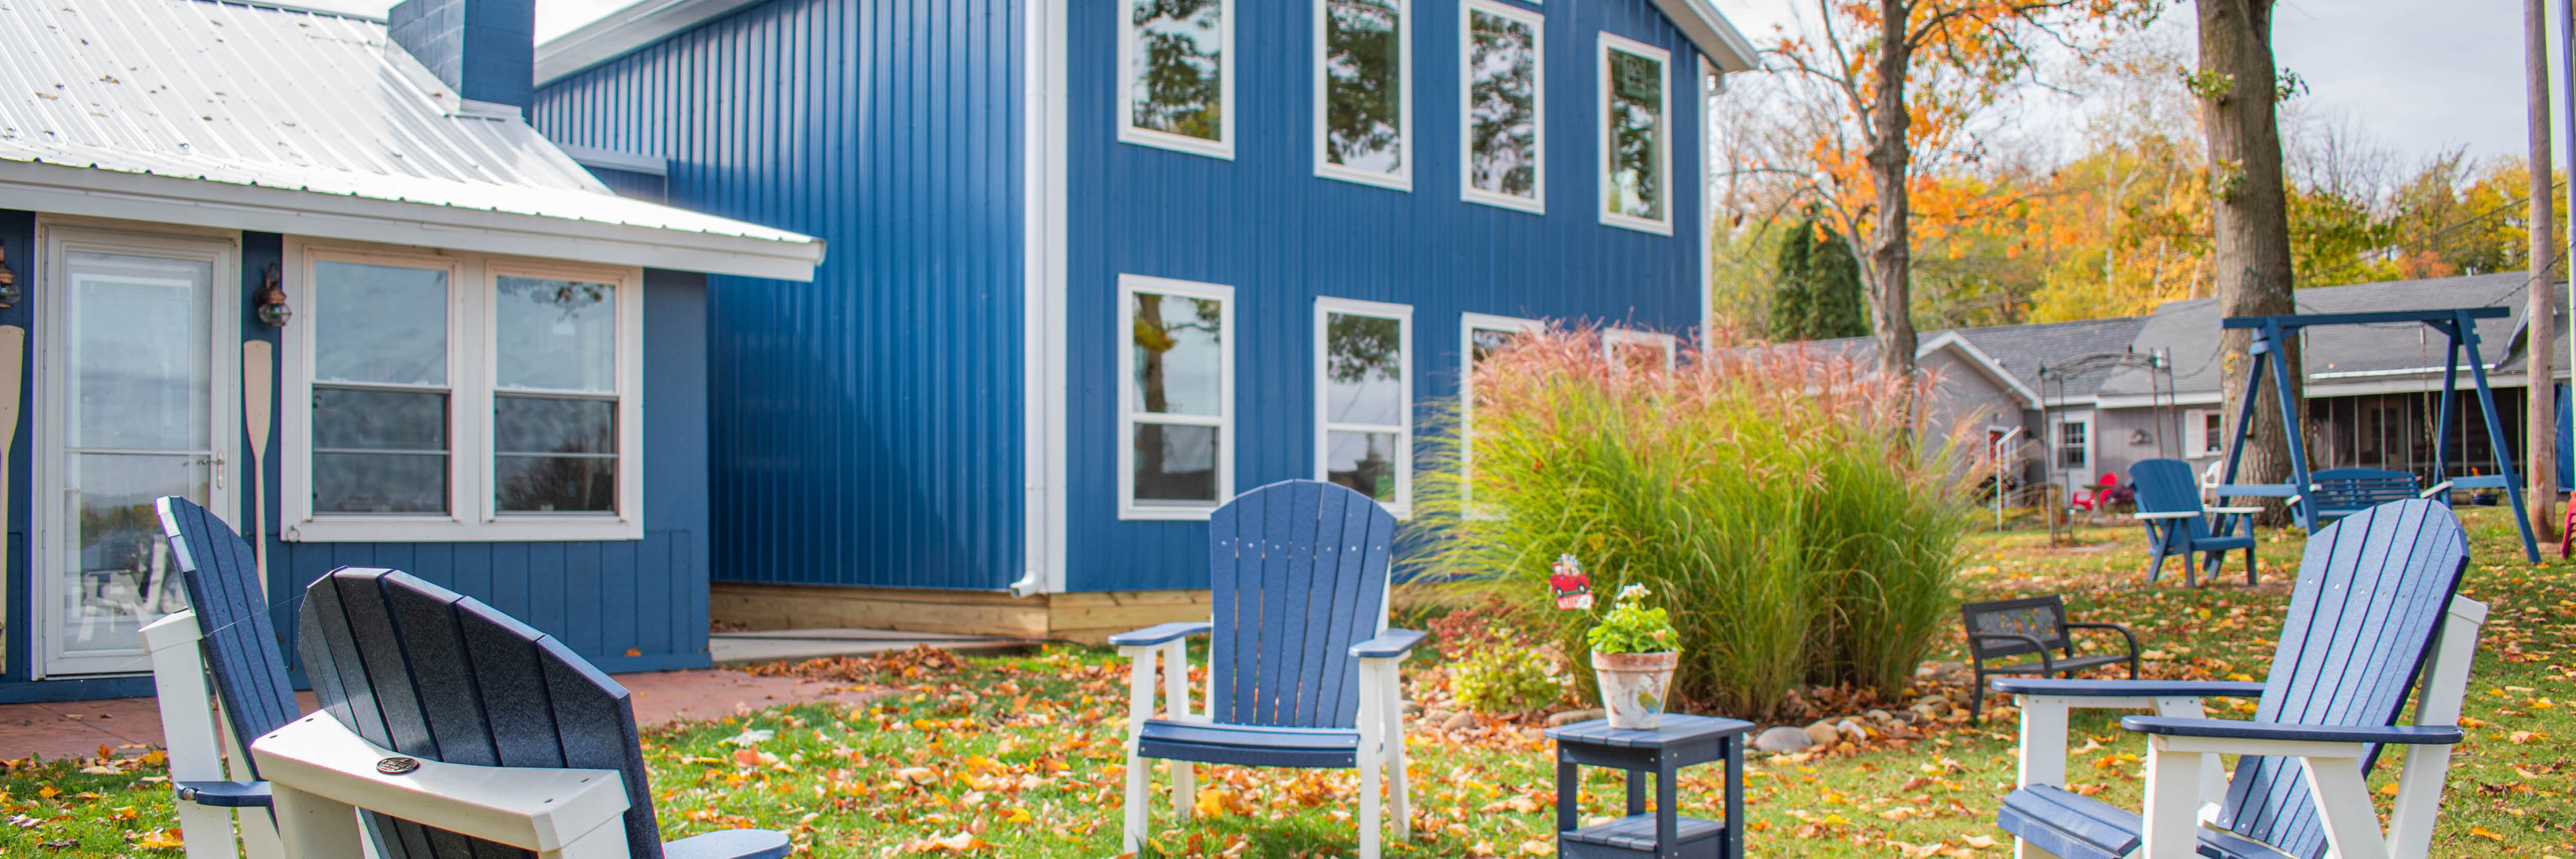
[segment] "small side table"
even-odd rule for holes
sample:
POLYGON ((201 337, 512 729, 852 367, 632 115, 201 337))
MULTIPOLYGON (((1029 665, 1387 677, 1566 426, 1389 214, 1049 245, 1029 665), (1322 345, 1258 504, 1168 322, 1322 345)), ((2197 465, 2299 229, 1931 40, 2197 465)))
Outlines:
POLYGON ((1570 859, 1626 859, 1640 857, 1707 859, 1742 859, 1743 779, 1743 738, 1754 724, 1727 718, 1665 714, 1655 730, 1612 729, 1604 719, 1551 728, 1544 734, 1557 742, 1557 801, 1558 855, 1570 859), (1627 798, 1625 818, 1578 829, 1579 765, 1624 770, 1627 798), (1678 815, 1676 773, 1684 767, 1723 761, 1727 771, 1723 821, 1714 821, 1678 815), (1656 803, 1648 814, 1643 777, 1650 772, 1655 777, 1656 803))

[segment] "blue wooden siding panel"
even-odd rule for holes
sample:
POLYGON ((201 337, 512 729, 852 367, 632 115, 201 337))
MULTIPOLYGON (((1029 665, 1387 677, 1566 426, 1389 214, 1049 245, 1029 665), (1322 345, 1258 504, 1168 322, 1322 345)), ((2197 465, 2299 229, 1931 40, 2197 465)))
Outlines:
POLYGON ((822 236, 830 249, 812 284, 713 277, 710 345, 714 578, 735 581, 999 589, 1018 577, 1021 554, 1018 5, 1001 0, 772 0, 715 21, 541 89, 532 122, 558 142, 668 156, 668 203, 822 236))
POLYGON ((1236 2, 1236 157, 1229 161, 1116 142, 1115 74, 1116 0, 1072 2, 1070 197, 1069 590, 1206 588, 1206 523, 1121 521, 1116 518, 1116 278, 1128 273, 1227 284, 1236 288, 1236 490, 1284 479, 1314 477, 1313 306, 1318 295, 1413 305, 1415 355, 1408 362, 1417 406, 1455 393, 1461 313, 1610 322, 1680 334, 1700 322, 1700 103, 1696 52, 1646 0, 1545 4, 1546 215, 1463 202, 1459 195, 1458 0, 1414 0, 1414 190, 1401 192, 1313 176, 1313 8, 1308 2, 1236 2), (1605 31, 1667 49, 1671 119, 1671 237, 1600 225, 1599 33, 1605 31))

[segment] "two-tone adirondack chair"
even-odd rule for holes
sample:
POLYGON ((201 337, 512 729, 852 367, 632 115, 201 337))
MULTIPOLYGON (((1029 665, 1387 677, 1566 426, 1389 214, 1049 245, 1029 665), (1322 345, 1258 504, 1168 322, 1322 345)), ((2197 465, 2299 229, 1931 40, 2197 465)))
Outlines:
POLYGON ((281 851, 269 808, 270 794, 246 748, 248 742, 300 716, 250 547, 231 527, 201 506, 181 497, 162 497, 154 505, 169 544, 171 564, 181 576, 191 608, 156 620, 139 631, 151 662, 181 831, 189 859, 229 859, 236 856, 235 827, 237 821, 242 847, 252 859, 274 859, 281 851), (208 709, 207 674, 213 672, 215 708, 208 709))
POLYGON ((2330 469, 2313 472, 2308 492, 2294 498, 2294 503, 2315 503, 2319 523, 2330 523, 2380 504, 2423 497, 2419 491, 2417 478, 2409 473, 2385 469, 2353 467, 2330 469))
POLYGON ((1379 769, 1386 768, 1396 839, 1409 837, 1409 817, 1398 664, 1423 637, 1421 632, 1386 628, 1386 604, 1395 520, 1380 504, 1345 487, 1311 480, 1290 480, 1247 491, 1214 512, 1209 522, 1213 621, 1168 623, 1109 638, 1132 663, 1125 816, 1125 851, 1139 851, 1147 835, 1149 758, 1169 761, 1174 811, 1186 820, 1194 807, 1192 762, 1359 770, 1358 854, 1364 859, 1380 856, 1379 769), (1212 635, 1204 711, 1193 713, 1188 702, 1186 638, 1202 633, 1212 635), (1164 674, 1165 718, 1152 718, 1157 655, 1164 674))
POLYGON ((2253 585, 2258 577, 2250 519, 2245 522, 2247 534, 2235 535, 2226 517, 2241 517, 2260 512, 2260 507, 2205 507, 2189 464, 2174 459, 2148 459, 2131 465, 2131 482, 2136 490, 2136 512, 2131 515, 2146 527, 2150 553, 2147 571, 2149 582, 2160 578, 2162 561, 2169 556, 2181 557, 2187 585, 2197 585, 2192 566, 2196 556, 2205 558, 2206 575, 2214 578, 2227 552, 2243 549, 2248 583, 2253 585))
POLYGON ((2438 811, 2452 747, 2463 737, 2457 721, 2486 606, 2454 593, 2469 556, 2463 530, 2444 504, 2412 499, 2373 507, 2319 531, 2308 543, 2268 679, 2262 683, 2000 679, 1994 687, 2019 696, 2023 707, 2021 788, 2005 797, 1998 824, 2019 838, 2022 858, 2103 859, 2135 855, 2150 859, 2316 859, 2330 849, 2340 859, 2424 859, 2438 811), (2076 707, 2152 708, 2161 715, 2125 717, 2121 727, 2149 736, 2143 815, 2064 790, 2067 712, 2076 707), (2408 746, 2390 824, 2384 835, 2364 779, 2369 766, 2389 743, 2408 746), (2199 699, 2216 696, 2261 698, 2251 721, 2204 719, 2199 699), (2401 724, 2402 709, 2420 677, 2424 684, 2412 724, 2401 724), (2232 781, 2220 788, 2220 755, 2241 755, 2232 781))
POLYGON ((299 649, 321 709, 255 740, 251 751, 271 785, 281 836, 289 857, 357 857, 370 845, 376 859, 462 859, 534 855, 553 859, 775 859, 790 852, 785 834, 740 828, 661 842, 628 691, 562 644, 473 599, 396 570, 341 568, 310 584, 299 617, 299 649))

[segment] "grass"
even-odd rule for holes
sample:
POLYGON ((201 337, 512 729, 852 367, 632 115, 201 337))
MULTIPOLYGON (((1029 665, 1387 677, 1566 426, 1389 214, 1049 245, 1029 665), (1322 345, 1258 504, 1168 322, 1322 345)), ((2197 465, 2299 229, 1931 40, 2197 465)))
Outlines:
MULTIPOLYGON (((647 752, 666 838, 747 824, 786 830, 814 856, 958 855, 1097 858, 1118 852, 1124 666, 1101 650, 1064 647, 1038 656, 971 660, 959 667, 857 677, 908 686, 866 707, 800 706, 648 731, 647 752)), ((2492 606, 2466 708, 2471 737, 2455 759, 2434 856, 2576 857, 2576 764, 2576 564, 2524 564, 2510 522, 2497 510, 2469 510, 2474 559, 2464 591, 2492 606)), ((2011 840, 1993 825, 1993 806, 2014 778, 2014 722, 1995 718, 1984 724, 1948 726, 1925 738, 1797 756, 1756 756, 1748 770, 1750 856, 2008 856, 2011 840)), ((2141 541, 2134 528, 2082 528, 2073 547, 2049 547, 2044 533, 1977 536, 1961 585, 1966 598, 2062 592, 2081 618, 2129 623, 2152 652, 2151 676, 2261 678, 2303 538, 2294 533, 2267 536, 2265 587, 2244 589, 2240 570, 2220 588, 2140 587, 2141 541)), ((1464 731, 1411 733, 1419 839, 1388 856, 1540 855, 1546 851, 1553 802, 1548 749, 1523 726, 1491 722, 1464 731)), ((147 758, 10 763, 0 777, 0 856, 175 857, 163 770, 147 758)), ((1353 779, 1349 774, 1202 766, 1201 821, 1181 827, 1159 802, 1153 854, 1165 856, 1321 857, 1350 855, 1353 779)), ((2074 746, 2101 745, 2071 762, 2075 780, 2114 804, 2135 807, 2144 745, 2102 712, 2076 720, 2074 746)), ((1717 800, 1716 769, 1702 768, 1683 778, 1683 803, 1704 816, 1717 800)), ((1606 776, 1587 785, 1586 813, 1608 815, 1619 794, 1606 776)), ((2394 778, 2393 759, 2372 782, 2378 788, 2394 778)))

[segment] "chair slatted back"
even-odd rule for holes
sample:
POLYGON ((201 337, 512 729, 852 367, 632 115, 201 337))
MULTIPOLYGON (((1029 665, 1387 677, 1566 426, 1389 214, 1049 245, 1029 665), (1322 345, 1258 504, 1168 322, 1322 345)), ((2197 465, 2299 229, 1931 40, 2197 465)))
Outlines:
MULTIPOLYGON (((335 719, 370 742, 414 757, 477 766, 607 769, 621 771, 630 803, 624 822, 634 859, 660 859, 662 850, 628 691, 557 641, 480 602, 395 570, 341 568, 309 585, 300 618, 302 652, 318 701, 335 719)), ((478 859, 529 853, 377 814, 373 818, 386 859, 478 859)))
MULTIPOLYGON (((216 515, 186 498, 171 496, 157 499, 155 506, 201 634, 200 650, 213 677, 226 726, 235 742, 245 748, 251 741, 301 716, 249 544, 216 515)), ((255 775, 255 764, 247 754, 239 761, 255 775)))
MULTIPOLYGON (((2254 718, 2258 722, 2360 726, 2395 725, 2435 641, 2469 556, 2466 538, 2453 513, 2437 501, 2412 499, 2375 506, 2322 529, 2308 542, 2263 697, 2254 718)), ((2218 825, 2309 859, 2322 856, 2327 845, 2298 760, 2289 758, 2251 756, 2240 760, 2218 825)))
POLYGON ((1961 604, 1964 626, 1971 634, 2014 634, 2035 637, 2042 643, 2042 649, 2023 641, 1969 638, 1968 645, 1979 659, 2038 653, 2040 649, 2059 650, 2066 648, 2065 613, 2061 596, 2052 595, 2032 598, 1961 604))
POLYGON ((2311 475, 2311 497, 2317 498, 2320 508, 2341 509, 2365 508, 2383 503, 2416 498, 2419 490, 2417 478, 2406 472, 2373 468, 2336 468, 2316 472, 2311 475))
POLYGON ((1383 506, 1346 487, 1310 480, 1289 480, 1246 491, 1213 513, 1210 522, 1213 624, 1209 713, 1219 723, 1295 727, 1353 727, 1356 723, 1358 692, 1357 664, 1347 649, 1383 631, 1395 520, 1383 506))
MULTIPOLYGON (((2201 513, 2205 511, 2200 490, 2191 466, 2183 461, 2171 459, 2147 459, 2132 464, 2129 477, 2136 492, 2136 508, 2138 513, 2170 513, 2174 512, 2201 513)), ((2211 537, 2206 517, 2196 516, 2179 520, 2193 541, 2211 537)))

